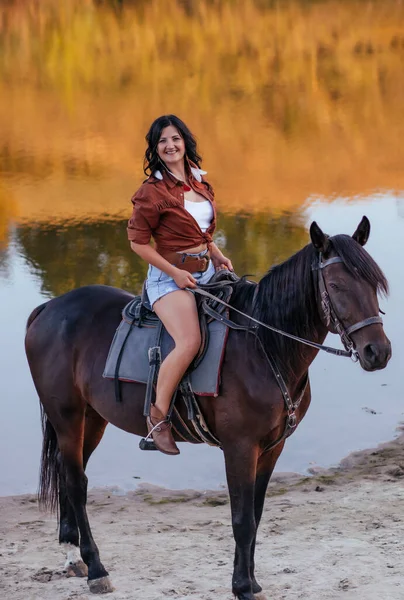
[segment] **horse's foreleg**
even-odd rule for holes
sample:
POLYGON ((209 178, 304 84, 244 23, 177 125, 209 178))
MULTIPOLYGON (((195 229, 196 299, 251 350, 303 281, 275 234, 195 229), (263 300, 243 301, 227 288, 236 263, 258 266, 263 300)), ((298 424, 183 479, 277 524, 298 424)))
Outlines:
POLYGON ((256 525, 256 531, 252 545, 251 550, 250 571, 253 584, 253 592, 256 594, 262 591, 262 587, 258 583, 255 577, 255 555, 256 537, 263 511, 268 484, 278 459, 284 447, 284 442, 283 442, 277 446, 277 447, 260 457, 258 461, 257 471, 257 475, 255 483, 254 510, 256 525))
MULTIPOLYGON (((88 569, 81 556, 79 546, 79 531, 75 514, 67 495, 66 484, 66 480, 64 469, 59 468, 60 473, 59 490, 60 523, 59 532, 59 543, 65 545, 67 555, 65 566, 65 570, 68 577, 86 577, 88 574, 88 569)), ((83 451, 83 464, 85 469, 91 455, 98 445, 101 440, 105 430, 107 423, 104 419, 89 406, 86 412, 83 451)))
POLYGON ((233 592, 238 600, 254 600, 250 568, 251 549, 256 530, 256 525, 254 511, 254 493, 258 452, 258 448, 248 444, 244 444, 236 440, 234 444, 224 445, 224 449, 227 479, 231 503, 232 521, 233 531, 236 544, 236 550, 232 586, 233 592))
POLYGON ((253 593, 256 594, 262 591, 262 587, 258 583, 255 576, 255 550, 257 533, 263 510, 266 491, 270 478, 270 474, 265 473, 257 476, 255 484, 255 492, 254 503, 256 527, 254 538, 251 546, 250 565, 250 570, 253 589, 253 593))

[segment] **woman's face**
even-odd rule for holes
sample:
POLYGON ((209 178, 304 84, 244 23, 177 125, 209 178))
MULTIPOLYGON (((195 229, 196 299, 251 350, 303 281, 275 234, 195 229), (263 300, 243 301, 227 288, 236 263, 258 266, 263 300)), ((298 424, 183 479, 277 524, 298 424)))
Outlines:
POLYGON ((157 153, 160 158, 167 166, 169 168, 184 159, 185 151, 185 144, 183 139, 180 135, 178 131, 174 126, 170 125, 162 130, 157 147, 157 153))

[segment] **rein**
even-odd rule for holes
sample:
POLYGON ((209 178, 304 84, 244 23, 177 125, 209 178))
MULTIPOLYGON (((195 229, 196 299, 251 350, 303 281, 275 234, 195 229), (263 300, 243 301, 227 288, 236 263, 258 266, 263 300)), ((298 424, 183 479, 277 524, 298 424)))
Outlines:
POLYGON ((315 342, 304 339, 284 331, 262 322, 232 306, 229 304, 217 298, 206 290, 201 288, 184 288, 193 293, 206 297, 227 307, 260 326, 261 326, 274 332, 304 344, 327 352, 338 356, 351 357, 353 353, 350 351, 346 351, 319 344, 315 342))
POLYGON ((281 392, 284 401, 286 412, 286 420, 283 432, 279 438, 269 444, 262 450, 264 454, 275 447, 293 433, 298 424, 296 412, 302 400, 308 384, 308 375, 307 373, 301 390, 297 400, 293 402, 286 384, 272 355, 266 351, 257 333, 258 325, 301 343, 337 356, 350 357, 356 363, 359 358, 349 334, 372 324, 383 324, 382 318, 378 316, 370 317, 345 328, 339 319, 333 306, 330 295, 328 293, 322 270, 332 264, 344 262, 339 256, 323 261, 321 252, 319 255, 318 263, 312 266, 312 271, 317 274, 317 291, 320 295, 321 306, 327 327, 331 324, 339 335, 346 350, 338 349, 323 345, 294 335, 262 322, 234 307, 210 293, 206 288, 211 289, 230 284, 225 281, 218 284, 206 284, 201 288, 184 288, 189 291, 209 299, 234 311, 256 324, 253 328, 238 324, 218 312, 205 301, 203 309, 206 313, 230 328, 238 330, 244 330, 254 335, 258 341, 266 359, 271 368, 281 392))
MULTIPOLYGON (((326 352, 333 355, 351 358, 354 362, 358 362, 358 355, 354 348, 354 344, 350 336, 350 334, 362 328, 376 323, 381 324, 384 322, 380 316, 369 317, 345 329, 339 319, 335 311, 328 293, 322 271, 323 269, 332 264, 344 262, 341 258, 337 256, 322 262, 322 255, 320 252, 318 264, 312 267, 312 271, 318 273, 318 288, 320 293, 321 303, 327 326, 328 327, 331 322, 339 335, 344 346, 345 350, 338 349, 317 343, 294 335, 262 322, 234 307, 210 293, 206 289, 198 288, 185 288, 191 292, 206 297, 218 303, 223 305, 260 326, 301 343, 326 352)), ((217 287, 217 284, 213 284, 212 288, 217 287)), ((209 283, 203 287, 208 287, 209 283)))

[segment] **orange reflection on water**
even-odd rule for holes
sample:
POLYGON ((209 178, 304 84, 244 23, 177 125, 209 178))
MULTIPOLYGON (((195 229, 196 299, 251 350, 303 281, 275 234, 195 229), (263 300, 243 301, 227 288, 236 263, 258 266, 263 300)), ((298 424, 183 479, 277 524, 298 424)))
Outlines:
POLYGON ((309 2, 287 1, 266 3, 250 0, 183 2, 172 1, 168 12, 166 0, 122 5, 73 0, 66 2, 27 0, 6 5, 0 27, 2 54, 0 62, 0 125, 2 132, 0 155, 6 193, 0 198, 15 196, 21 222, 39 221, 96 220, 129 214, 129 197, 141 182, 145 131, 159 113, 177 112, 197 134, 207 170, 216 190, 219 207, 223 212, 296 212, 312 195, 361 194, 379 188, 403 189, 404 89, 404 6, 398 1, 309 2))

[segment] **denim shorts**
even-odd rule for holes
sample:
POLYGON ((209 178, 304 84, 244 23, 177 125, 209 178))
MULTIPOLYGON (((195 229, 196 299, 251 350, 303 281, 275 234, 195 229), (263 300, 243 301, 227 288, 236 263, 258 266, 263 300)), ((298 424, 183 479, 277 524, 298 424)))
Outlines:
MULTIPOLYGON (((164 296, 172 292, 180 290, 180 289, 176 284, 172 277, 171 277, 159 269, 151 265, 149 265, 146 282, 145 283, 148 296, 149 302, 152 307, 155 302, 164 296)), ((192 274, 198 284, 203 284, 208 283, 215 273, 215 268, 210 260, 208 268, 205 272, 197 272, 192 274)), ((207 253, 205 251, 198 254, 190 254, 190 256, 200 257, 207 253)))

